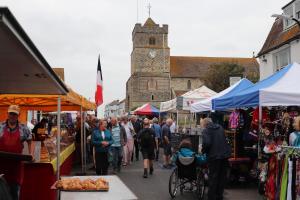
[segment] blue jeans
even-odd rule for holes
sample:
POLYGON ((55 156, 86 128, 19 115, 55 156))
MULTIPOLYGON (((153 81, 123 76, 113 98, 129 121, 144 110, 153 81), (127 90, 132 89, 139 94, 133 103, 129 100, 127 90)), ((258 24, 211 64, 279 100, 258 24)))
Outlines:
POLYGON ((120 147, 113 147, 115 146, 111 147, 111 149, 113 156, 113 163, 112 161, 113 168, 114 170, 118 169, 119 170, 121 165, 122 159, 122 149, 121 145, 120 147))

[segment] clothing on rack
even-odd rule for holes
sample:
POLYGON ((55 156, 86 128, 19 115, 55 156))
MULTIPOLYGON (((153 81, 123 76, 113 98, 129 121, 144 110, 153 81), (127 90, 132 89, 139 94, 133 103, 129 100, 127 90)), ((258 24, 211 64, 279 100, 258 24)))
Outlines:
POLYGON ((229 128, 234 129, 236 129, 238 127, 239 121, 239 114, 240 114, 238 110, 233 111, 230 115, 229 120, 229 128))

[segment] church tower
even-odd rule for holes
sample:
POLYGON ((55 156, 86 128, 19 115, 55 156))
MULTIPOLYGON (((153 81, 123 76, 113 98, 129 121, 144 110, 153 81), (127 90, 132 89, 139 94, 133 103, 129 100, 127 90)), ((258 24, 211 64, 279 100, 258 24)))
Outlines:
POLYGON ((170 100, 171 96, 170 85, 170 49, 168 46, 168 25, 162 25, 156 24, 149 16, 144 25, 136 24, 132 33, 133 48, 131 55, 131 76, 127 82, 126 87, 126 110, 130 111, 148 102, 159 108, 161 102, 170 100))

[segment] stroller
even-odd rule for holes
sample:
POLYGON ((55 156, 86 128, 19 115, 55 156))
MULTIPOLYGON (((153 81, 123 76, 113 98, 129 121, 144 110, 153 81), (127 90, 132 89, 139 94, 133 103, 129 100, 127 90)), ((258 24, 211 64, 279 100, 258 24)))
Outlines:
POLYGON ((188 191, 195 192, 197 199, 202 200, 204 196, 206 182, 205 179, 205 170, 202 165, 205 163, 206 157, 202 155, 201 156, 197 155, 189 149, 185 148, 180 148, 173 158, 174 162, 175 160, 176 167, 171 174, 169 180, 169 192, 170 196, 174 199, 179 189, 179 190, 182 195, 184 191, 188 191))

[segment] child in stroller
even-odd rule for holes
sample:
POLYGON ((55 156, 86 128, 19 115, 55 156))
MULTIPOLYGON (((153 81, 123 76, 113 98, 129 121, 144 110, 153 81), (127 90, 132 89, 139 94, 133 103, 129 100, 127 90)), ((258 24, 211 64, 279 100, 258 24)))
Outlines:
POLYGON ((205 174, 203 166, 206 162, 206 155, 196 154, 192 149, 192 145, 190 139, 183 139, 179 146, 179 150, 172 156, 172 161, 176 163, 176 167, 171 174, 169 181, 169 193, 172 198, 175 198, 178 190, 182 193, 187 190, 192 191, 196 191, 198 199, 203 199, 205 188, 205 174))
POLYGON ((193 161, 196 160, 196 165, 202 165, 206 163, 206 155, 204 154, 197 154, 197 153, 193 151, 191 141, 188 139, 183 139, 179 145, 179 149, 172 157, 172 161, 177 165, 178 160, 181 164, 186 165, 192 164, 193 161))

